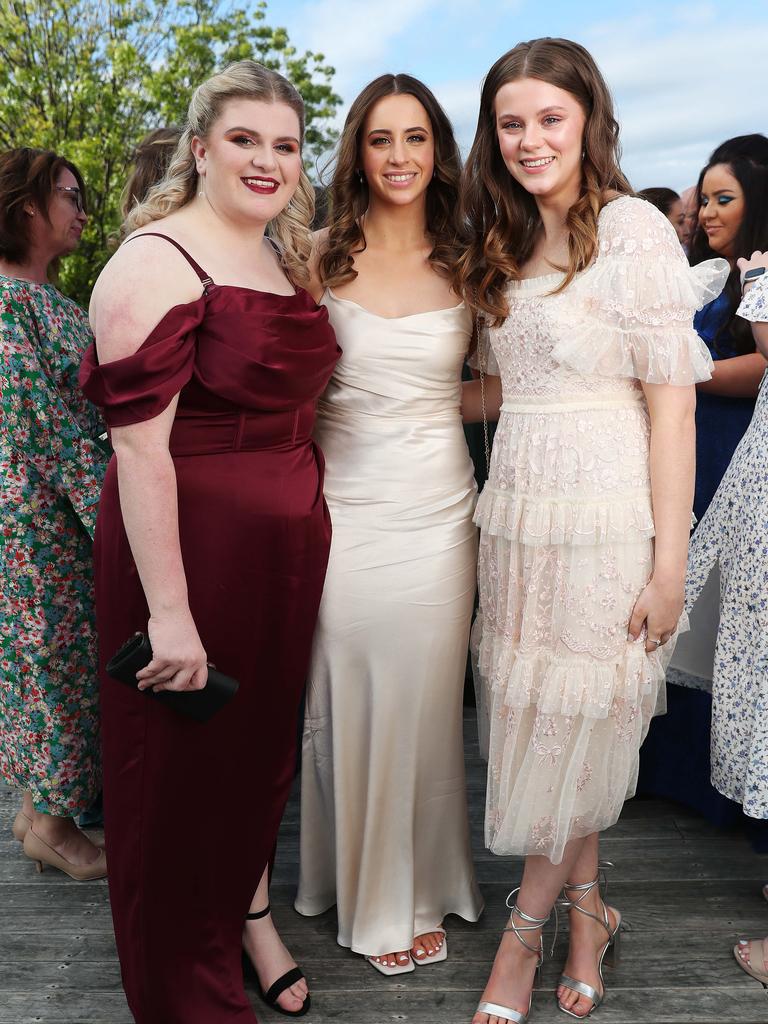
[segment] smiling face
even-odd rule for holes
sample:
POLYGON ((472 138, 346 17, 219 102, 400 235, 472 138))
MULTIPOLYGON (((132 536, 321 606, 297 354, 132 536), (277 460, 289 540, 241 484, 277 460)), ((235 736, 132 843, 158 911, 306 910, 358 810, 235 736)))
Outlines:
POLYGON ((275 218, 287 205, 298 186, 302 166, 299 118, 295 111, 285 103, 234 98, 226 103, 205 140, 195 137, 192 141, 192 149, 200 177, 199 188, 212 208, 224 217, 241 222, 245 220, 262 225, 275 218))
POLYGON ((371 107, 364 121, 359 158, 362 171, 368 184, 371 200, 404 206, 424 198, 434 171, 434 141, 431 122, 423 105, 413 96, 406 93, 383 97, 371 107))
POLYGON ((745 213, 745 202, 743 190, 727 164, 719 164, 707 169, 702 182, 699 221, 707 235, 709 246, 722 257, 733 260, 739 255, 735 250, 735 242, 745 213))
POLYGON ((499 149, 508 171, 518 183, 538 200, 551 202, 563 198, 570 206, 578 197, 582 176, 581 159, 586 118, 583 109, 572 94, 558 87, 537 79, 525 78, 503 84, 496 94, 494 108, 499 149))

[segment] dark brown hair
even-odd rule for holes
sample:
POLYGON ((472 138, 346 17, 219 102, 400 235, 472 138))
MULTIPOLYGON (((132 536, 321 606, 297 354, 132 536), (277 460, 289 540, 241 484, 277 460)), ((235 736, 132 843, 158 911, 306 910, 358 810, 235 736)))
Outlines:
POLYGON ((673 204, 681 199, 679 194, 670 188, 664 187, 650 187, 637 192, 637 196, 648 201, 666 216, 668 216, 673 204))
POLYGON ((144 200, 150 188, 164 177, 181 136, 181 128, 174 125, 155 128, 144 136, 137 146, 132 156, 133 169, 124 187, 121 197, 121 213, 124 220, 133 205, 144 200))
POLYGON ((434 141, 434 176, 428 186, 426 196, 426 231, 434 245, 428 258, 433 267, 447 276, 451 276, 460 251, 458 223, 458 198, 461 163, 450 120, 429 88, 417 79, 405 74, 384 74, 367 85, 353 102, 346 119, 335 157, 335 165, 329 196, 328 237, 318 265, 322 285, 333 286, 353 279, 358 275, 353 266, 353 255, 366 249, 361 219, 369 204, 369 188, 358 173, 363 130, 367 115, 376 102, 391 95, 411 95, 423 105, 430 120, 434 141))
MULTIPOLYGON (((734 242, 734 260, 740 257, 749 258, 755 250, 768 251, 768 138, 760 133, 728 139, 714 150, 699 177, 696 188, 696 210, 701 209, 701 198, 704 175, 714 166, 724 165, 737 180, 744 194, 744 214, 734 242)), ((756 347, 750 324, 735 315, 741 299, 740 270, 734 265, 723 292, 729 300, 730 314, 717 331, 714 340, 715 348, 724 332, 730 333, 736 354, 754 353, 756 347)), ((706 233, 701 225, 697 224, 689 248, 689 259, 692 265, 719 256, 709 245, 706 233)))
POLYGON ((22 264, 28 258, 30 245, 30 218, 24 206, 32 203, 49 225, 48 209, 58 177, 63 169, 69 170, 75 178, 81 191, 84 208, 87 209, 85 184, 77 167, 68 160, 52 151, 23 147, 8 150, 0 154, 0 257, 12 264, 22 264))
POLYGON ((581 194, 567 214, 569 260, 565 278, 558 291, 567 286, 576 274, 592 263, 597 245, 597 219, 601 209, 613 194, 632 195, 632 190, 619 165, 619 128, 608 88, 593 58, 583 46, 565 39, 543 38, 519 44, 494 63, 483 84, 477 130, 462 178, 462 219, 468 230, 467 247, 456 268, 455 288, 468 302, 484 311, 498 325, 509 312, 503 290, 507 280, 519 278, 520 268, 530 256, 541 219, 534 199, 510 174, 501 157, 496 131, 495 98, 501 86, 526 77, 541 80, 567 91, 577 100, 585 114, 581 194))

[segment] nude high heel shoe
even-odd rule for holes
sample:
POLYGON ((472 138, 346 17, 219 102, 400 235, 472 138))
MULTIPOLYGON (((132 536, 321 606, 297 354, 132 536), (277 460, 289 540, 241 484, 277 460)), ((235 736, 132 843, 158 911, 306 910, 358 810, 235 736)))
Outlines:
POLYGON ((99 848, 99 856, 89 865, 79 865, 69 862, 38 836, 30 825, 23 839, 23 848, 25 855, 36 862, 38 873, 42 873, 45 865, 53 867, 63 872, 75 881, 87 881, 101 879, 107 876, 106 852, 99 848))
POLYGON ((12 826, 12 833, 14 837, 18 842, 23 843, 25 837, 27 832, 32 825, 32 819, 26 815, 22 809, 18 811, 12 826))

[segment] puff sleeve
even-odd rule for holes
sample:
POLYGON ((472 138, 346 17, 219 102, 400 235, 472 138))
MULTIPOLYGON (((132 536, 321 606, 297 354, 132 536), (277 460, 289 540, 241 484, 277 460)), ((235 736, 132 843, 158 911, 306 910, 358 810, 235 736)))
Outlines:
POLYGON ((562 335, 552 354, 556 360, 582 373, 636 378, 644 382, 689 385, 710 378, 713 364, 707 348, 693 328, 693 313, 718 296, 731 270, 726 260, 714 259, 690 268, 670 221, 648 201, 624 196, 607 205, 600 216, 596 262, 574 282, 575 309, 570 305, 562 335))
POLYGON ((95 344, 86 351, 80 370, 80 385, 86 396, 103 410, 107 424, 111 427, 120 427, 152 419, 161 413, 191 378, 194 370, 196 329, 202 321, 205 311, 205 295, 194 302, 174 307, 165 315, 138 349, 130 355, 102 365, 98 361, 95 344))

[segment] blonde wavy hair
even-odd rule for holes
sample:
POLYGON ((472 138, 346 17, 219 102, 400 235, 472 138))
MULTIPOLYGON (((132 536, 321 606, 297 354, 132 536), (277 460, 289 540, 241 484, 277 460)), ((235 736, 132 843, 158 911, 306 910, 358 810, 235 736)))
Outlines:
MULTIPOLYGON (((241 60, 231 64, 201 84, 193 93, 181 135, 164 177, 148 191, 143 200, 134 204, 125 217, 121 232, 122 237, 166 216, 190 202, 198 192, 198 175, 190 144, 195 137, 205 140, 227 101, 237 98, 284 103, 296 113, 299 121, 299 142, 303 144, 305 128, 305 112, 303 100, 294 86, 280 74, 252 60, 241 60)), ((310 181, 302 167, 297 188, 288 205, 268 224, 266 234, 277 244, 286 272, 295 283, 303 285, 309 281, 308 265, 312 250, 310 226, 314 215, 315 195, 310 181)))
POLYGON ((577 273, 589 266, 597 250, 597 220, 601 209, 613 196, 634 194, 620 167, 619 125, 615 117, 611 94, 591 54, 579 44, 565 39, 543 38, 519 44, 496 61, 483 83, 476 135, 463 171, 461 216, 468 234, 466 248, 455 268, 454 287, 473 307, 482 311, 498 327, 509 312, 504 292, 506 281, 519 279, 521 268, 530 257, 541 220, 534 198, 511 176, 502 159, 496 133, 495 98, 502 85, 525 78, 537 79, 564 89, 576 99, 585 113, 581 186, 579 198, 568 211, 566 220, 569 256, 564 279, 556 291, 564 290, 577 273))

